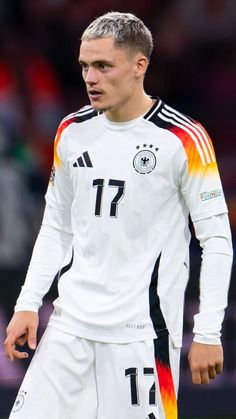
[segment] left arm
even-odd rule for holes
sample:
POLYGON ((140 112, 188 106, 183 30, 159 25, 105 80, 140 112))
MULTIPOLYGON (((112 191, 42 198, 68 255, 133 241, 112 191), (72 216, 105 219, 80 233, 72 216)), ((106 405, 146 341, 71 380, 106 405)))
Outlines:
POLYGON ((189 355, 190 366, 194 383, 208 383, 210 378, 221 372, 223 363, 223 353, 220 339, 221 333, 221 326, 227 301, 228 290, 232 263, 232 250, 231 237, 227 213, 227 207, 224 196, 213 145, 207 132, 200 123, 181 115, 182 125, 172 130, 181 142, 183 147, 179 151, 178 158, 175 159, 178 165, 176 165, 180 190, 193 222, 197 237, 203 250, 200 279, 200 310, 194 319, 194 340, 189 355))
POLYGON ((223 364, 223 351, 220 338, 221 334, 221 327, 224 316, 224 311, 227 304, 227 299, 232 263, 232 248, 230 228, 227 214, 223 213, 194 222, 194 226, 196 234, 202 248, 202 261, 200 279, 200 312, 194 316, 194 339, 189 354, 189 361, 192 374, 192 380, 194 384, 206 384, 218 374, 222 372, 223 364))

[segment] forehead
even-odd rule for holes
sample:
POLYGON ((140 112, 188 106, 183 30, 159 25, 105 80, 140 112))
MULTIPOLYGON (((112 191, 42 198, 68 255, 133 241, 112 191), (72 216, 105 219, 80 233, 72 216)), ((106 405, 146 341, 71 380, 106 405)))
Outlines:
POLYGON ((113 60, 126 59, 128 58, 127 50, 124 48, 118 48, 115 44, 113 38, 109 37, 110 38, 104 38, 85 40, 82 41, 80 47, 79 60, 88 62, 101 61, 105 60, 109 61, 113 60))

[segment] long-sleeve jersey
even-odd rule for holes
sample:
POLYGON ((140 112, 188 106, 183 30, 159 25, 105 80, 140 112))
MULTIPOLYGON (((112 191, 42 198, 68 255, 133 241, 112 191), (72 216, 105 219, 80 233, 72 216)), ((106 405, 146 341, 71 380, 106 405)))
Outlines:
POLYGON ((184 295, 189 273, 189 248, 190 236, 188 221, 190 215, 203 248, 203 260, 201 278, 201 298, 200 313, 195 316, 195 332, 197 341, 219 343, 220 329, 226 304, 232 257, 227 210, 212 143, 206 131, 199 123, 167 106, 158 99, 151 110, 143 116, 127 122, 114 123, 88 106, 66 117, 59 126, 54 147, 54 163, 46 196, 46 206, 42 228, 37 241, 24 285, 16 306, 16 310, 37 310, 57 271, 59 297, 54 302, 55 309, 49 322, 68 332, 86 338, 108 342, 128 342, 154 338, 167 328, 176 347, 181 347, 184 295), (215 254, 221 254, 223 271, 215 266, 215 254))

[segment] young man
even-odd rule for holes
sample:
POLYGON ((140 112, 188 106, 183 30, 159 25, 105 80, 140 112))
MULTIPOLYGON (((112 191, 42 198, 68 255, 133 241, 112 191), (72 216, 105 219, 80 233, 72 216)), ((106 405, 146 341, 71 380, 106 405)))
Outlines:
POLYGON ((46 206, 42 226, 37 239, 25 283, 17 302, 14 315, 7 329, 6 352, 10 359, 27 357, 27 353, 18 351, 17 346, 27 343, 31 349, 36 349, 37 310, 57 273, 59 295, 47 329, 26 375, 9 418, 21 419, 142 419, 177 418, 177 400, 184 294, 188 278, 188 259, 190 235, 188 227, 188 216, 190 212, 197 236, 203 249, 200 283, 201 295, 200 311, 194 318, 194 337, 189 356, 193 382, 197 384, 206 384, 222 371, 223 357, 220 335, 231 269, 232 251, 227 211, 212 144, 204 128, 197 122, 145 93, 143 83, 152 50, 152 38, 150 32, 139 19, 131 14, 112 12, 98 18, 86 29, 82 37, 79 60, 91 105, 65 117, 59 127, 55 141, 54 163, 46 196, 46 206))

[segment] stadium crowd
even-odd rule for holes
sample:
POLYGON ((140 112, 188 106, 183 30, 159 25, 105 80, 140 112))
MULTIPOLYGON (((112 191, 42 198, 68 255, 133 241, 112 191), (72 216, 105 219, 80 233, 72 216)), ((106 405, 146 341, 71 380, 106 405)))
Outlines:
MULTIPOLYGON (((146 91, 159 96, 171 105, 202 122, 213 139, 217 155, 228 205, 235 248, 236 228, 236 158, 234 139, 235 132, 233 111, 236 107, 236 0, 144 0, 103 0, 99 2, 95 0, 1 0, 0 5, 0 215, 0 273, 1 279, 0 322, 9 317, 21 284, 40 223, 44 203, 43 199, 52 162, 53 141, 58 123, 65 115, 78 109, 88 102, 77 62, 80 36, 90 20, 108 10, 131 11, 143 19, 154 35, 155 48, 146 82, 146 91)), ((226 370, 236 373, 235 361, 230 354, 236 344, 235 328, 236 313, 230 308, 225 328, 225 339, 231 342, 230 350, 227 359, 226 370)), ((199 252, 193 242, 192 251, 192 276, 196 278, 199 267, 199 252)), ((196 287, 193 280, 187 294, 191 300, 196 296, 196 287)), ((0 372, 0 386, 6 386, 4 368, 0 372)), ((236 300, 236 287, 232 282, 230 300, 236 300)), ((186 336, 191 328, 186 319, 186 336)), ((7 377, 18 373, 8 369, 7 377)), ((5 333, 1 324, 1 334, 5 333)), ((3 338, 0 333, 0 345, 3 338)))

